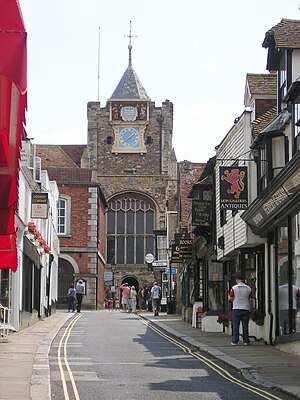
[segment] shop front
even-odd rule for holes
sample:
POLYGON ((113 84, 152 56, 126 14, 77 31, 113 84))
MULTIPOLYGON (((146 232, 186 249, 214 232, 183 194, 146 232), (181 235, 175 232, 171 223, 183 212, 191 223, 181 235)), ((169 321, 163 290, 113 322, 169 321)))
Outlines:
POLYGON ((267 267, 269 271, 268 291, 270 310, 274 322, 271 328, 272 334, 275 338, 274 343, 283 346, 288 342, 295 342, 295 347, 299 347, 300 333, 300 314, 299 310, 300 284, 300 169, 300 156, 299 151, 274 179, 268 187, 251 205, 242 217, 248 224, 254 233, 267 239, 267 267))

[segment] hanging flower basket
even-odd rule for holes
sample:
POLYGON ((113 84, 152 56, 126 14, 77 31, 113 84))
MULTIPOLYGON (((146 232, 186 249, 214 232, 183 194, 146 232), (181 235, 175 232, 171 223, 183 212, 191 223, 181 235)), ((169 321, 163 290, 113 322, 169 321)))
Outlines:
POLYGON ((223 324, 225 326, 223 327, 228 327, 229 325, 230 320, 231 322, 232 317, 231 312, 227 314, 219 314, 218 317, 217 321, 219 324, 223 324))
POLYGON ((262 326, 264 323, 265 313, 258 309, 253 309, 251 310, 250 311, 250 319, 254 321, 257 325, 262 326))
POLYGON ((45 253, 48 254, 51 252, 51 248, 47 244, 45 240, 42 236, 41 232, 39 232, 34 222, 28 222, 27 227, 27 232, 26 234, 29 239, 33 241, 33 244, 41 250, 40 253, 41 254, 45 253))

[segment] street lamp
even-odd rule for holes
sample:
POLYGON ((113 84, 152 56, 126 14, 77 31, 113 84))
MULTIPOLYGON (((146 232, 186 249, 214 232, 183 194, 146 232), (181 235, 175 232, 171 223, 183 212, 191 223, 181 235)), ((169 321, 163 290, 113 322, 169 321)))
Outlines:
POLYGON ((111 264, 112 276, 112 285, 111 290, 113 301, 114 307, 115 305, 115 273, 117 266, 116 264, 111 264))
POLYGON ((169 280, 168 291, 169 297, 168 295, 167 310, 167 314, 175 314, 175 296, 173 295, 173 291, 172 272, 172 263, 170 262, 172 254, 172 247, 168 248, 167 249, 167 268, 169 268, 169 280))

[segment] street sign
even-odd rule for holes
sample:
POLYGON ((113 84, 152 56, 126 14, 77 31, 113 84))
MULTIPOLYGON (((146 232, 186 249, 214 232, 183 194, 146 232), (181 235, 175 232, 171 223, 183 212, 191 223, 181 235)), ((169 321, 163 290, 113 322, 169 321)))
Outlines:
POLYGON ((167 265, 167 261, 165 260, 155 260, 157 261, 153 261, 152 266, 155 267, 166 267, 167 265))
MULTIPOLYGON (((171 268, 171 274, 177 274, 177 268, 171 268)), ((165 272, 166 274, 170 274, 170 268, 166 268, 165 272)))
POLYGON ((153 262, 155 259, 153 255, 154 254, 149 253, 147 255, 146 253, 145 259, 146 263, 150 264, 153 263, 153 262))
POLYGON ((113 272, 109 271, 105 271, 104 274, 104 281, 112 281, 113 279, 113 272))

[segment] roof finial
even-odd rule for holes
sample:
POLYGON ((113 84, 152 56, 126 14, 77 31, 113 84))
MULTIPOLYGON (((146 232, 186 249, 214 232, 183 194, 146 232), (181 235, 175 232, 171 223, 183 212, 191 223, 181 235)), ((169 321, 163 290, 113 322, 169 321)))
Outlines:
POLYGON ((128 66, 132 66, 132 57, 131 53, 132 47, 131 41, 132 37, 132 21, 130 21, 130 32, 128 38, 129 36, 129 43, 128 47, 129 51, 129 59, 128 66))
POLYGON ((132 66, 132 56, 131 54, 132 46, 131 42, 133 37, 137 37, 138 36, 133 36, 132 33, 132 22, 130 19, 130 31, 128 36, 127 36, 129 39, 129 43, 128 47, 129 51, 129 61, 128 66, 132 66))

